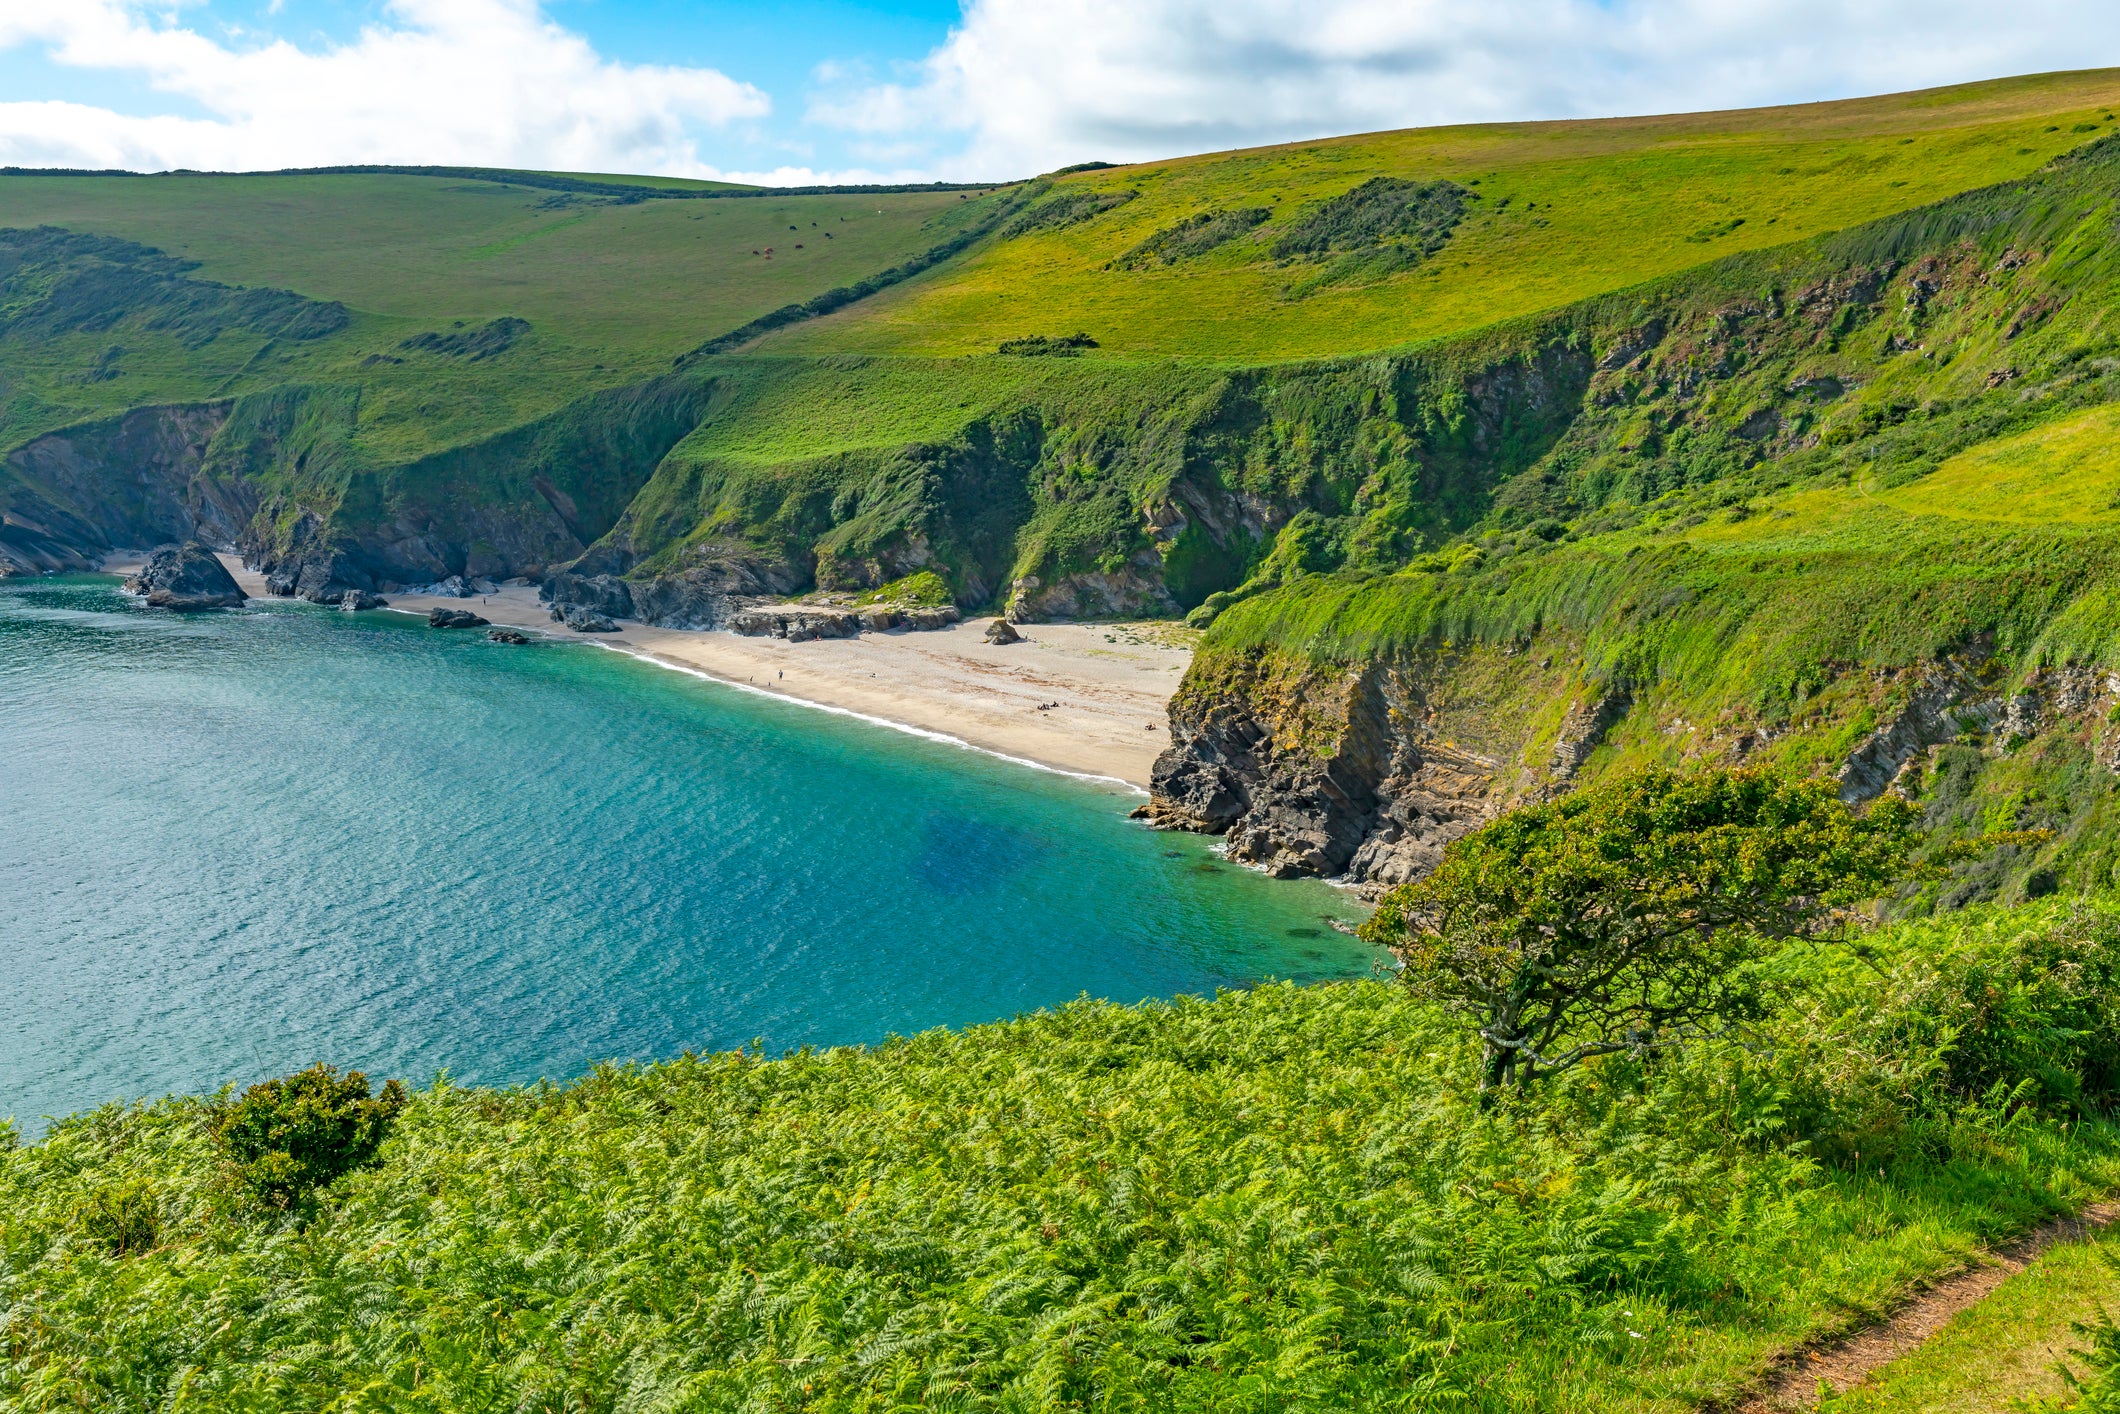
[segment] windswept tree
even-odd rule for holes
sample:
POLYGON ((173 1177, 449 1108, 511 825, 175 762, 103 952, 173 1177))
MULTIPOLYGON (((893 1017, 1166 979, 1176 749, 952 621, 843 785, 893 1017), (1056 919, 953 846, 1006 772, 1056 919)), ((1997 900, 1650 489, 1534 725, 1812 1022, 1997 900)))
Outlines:
POLYGON ((1757 963, 1781 941, 1830 927, 1845 906, 1876 897, 1906 873, 1918 836, 1913 805, 1893 795, 1858 813, 1840 801, 1831 783, 1752 769, 1684 773, 1654 768, 1512 813, 1449 846, 1437 871, 1386 896, 1363 936, 1398 951, 1413 990, 1474 1021, 1484 1045, 1483 1090, 1531 1080, 1606 1053, 1643 1050, 1729 1029, 1763 1013, 1757 963))

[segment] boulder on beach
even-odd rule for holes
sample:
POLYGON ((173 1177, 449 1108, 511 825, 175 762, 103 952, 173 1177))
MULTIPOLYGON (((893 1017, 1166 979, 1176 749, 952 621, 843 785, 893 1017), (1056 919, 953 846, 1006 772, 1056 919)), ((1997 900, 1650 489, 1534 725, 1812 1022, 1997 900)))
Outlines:
POLYGON ((240 587, 210 548, 197 541, 155 549, 138 573, 124 584, 127 591, 142 595, 150 606, 186 611, 241 607, 246 597, 240 587))
POLYGON ((1012 622, 1004 618, 996 618, 985 631, 985 639, 989 644, 1000 645, 1014 644, 1022 641, 1022 637, 1012 622))
POLYGON ((344 612, 354 612, 378 609, 388 607, 388 600, 381 596, 370 591, 358 589, 347 589, 342 592, 337 605, 344 612))
POLYGON ((530 641, 529 636, 519 630, 497 627, 489 629, 488 638, 493 642, 512 645, 527 645, 530 641))
POLYGON ((578 633, 615 633, 621 631, 621 626, 609 616, 592 609, 576 607, 565 610, 563 621, 568 628, 578 633))
POLYGON ((488 625, 488 620, 467 610, 437 607, 431 610, 428 617, 428 625, 433 628, 451 629, 484 627, 488 625))

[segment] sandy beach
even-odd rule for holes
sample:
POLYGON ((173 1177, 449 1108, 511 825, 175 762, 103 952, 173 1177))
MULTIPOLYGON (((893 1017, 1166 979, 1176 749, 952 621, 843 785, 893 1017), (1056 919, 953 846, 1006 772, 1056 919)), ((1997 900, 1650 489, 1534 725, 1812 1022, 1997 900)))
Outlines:
MULTIPOLYGON (((628 621, 618 634, 577 635, 553 623, 532 587, 514 586, 468 600, 392 593, 389 609, 423 616, 434 607, 467 608, 491 621, 560 640, 589 641, 714 679, 960 742, 966 746, 1054 769, 1110 779, 1145 791, 1152 763, 1167 741, 1166 708, 1191 657, 1184 631, 1168 623, 1022 625, 1023 642, 1003 647, 983 641, 989 618, 974 619, 945 630, 875 634, 801 642, 649 627, 628 621)), ((262 577, 222 557, 247 594, 265 598, 262 577)))

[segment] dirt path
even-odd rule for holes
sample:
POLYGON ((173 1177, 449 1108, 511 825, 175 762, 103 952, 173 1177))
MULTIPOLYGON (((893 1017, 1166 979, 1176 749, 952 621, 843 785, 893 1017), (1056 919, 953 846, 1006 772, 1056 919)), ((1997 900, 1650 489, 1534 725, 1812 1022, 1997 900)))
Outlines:
POLYGON ((2120 1218, 2120 1204, 2097 1204, 2076 1218, 2052 1220, 2015 1242, 1987 1254, 1983 1263, 1947 1278, 1916 1296, 1888 1321, 1864 1329, 1835 1342, 1794 1353, 1770 1376, 1765 1390, 1738 1407, 1738 1414, 1767 1414, 1815 1408, 1821 1380, 1837 1393, 1847 1390, 1877 1370, 1917 1348, 1957 1314, 1979 1303, 2005 1280, 2032 1265, 2046 1251, 2057 1244, 2081 1240, 2120 1218))

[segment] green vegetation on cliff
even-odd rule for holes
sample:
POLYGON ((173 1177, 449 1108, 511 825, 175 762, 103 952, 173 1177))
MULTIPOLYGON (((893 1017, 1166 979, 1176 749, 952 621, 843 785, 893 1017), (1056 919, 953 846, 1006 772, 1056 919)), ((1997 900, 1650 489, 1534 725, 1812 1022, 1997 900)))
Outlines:
POLYGON ((2112 1077, 2082 1060, 2114 1047, 2115 922, 2098 911, 2052 905, 1894 929, 1787 953, 1767 981, 1776 1002, 1752 1043, 1601 1060, 1483 1110, 1477 1044, 1389 982, 1287 987, 1135 1008, 1090 1004, 969 1031, 775 1059, 737 1053, 602 1070, 568 1087, 501 1092, 440 1086, 412 1096, 374 1157, 293 1211, 257 1202, 214 1142, 221 1101, 173 1100, 66 1120, 35 1146, 0 1148, 0 1398, 13 1408, 772 1409, 1685 1409, 1740 1393, 1778 1353, 1854 1323, 1993 1242, 2120 1183, 2120 1135, 2102 1118, 2112 1077))

